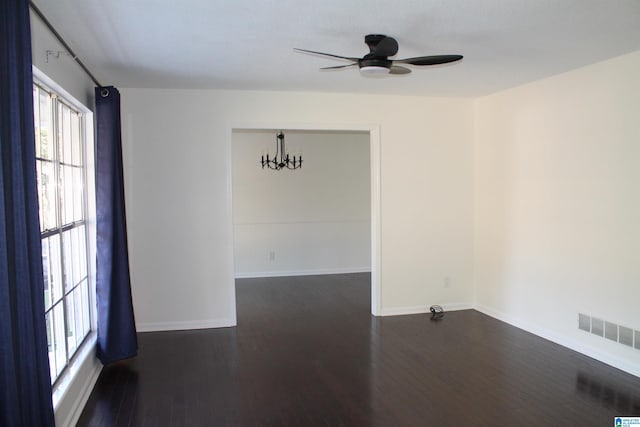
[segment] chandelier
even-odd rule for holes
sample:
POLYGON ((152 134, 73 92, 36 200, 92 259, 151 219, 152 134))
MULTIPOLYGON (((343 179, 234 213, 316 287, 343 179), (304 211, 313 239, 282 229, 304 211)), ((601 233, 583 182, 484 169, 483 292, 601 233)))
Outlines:
POLYGON ((283 132, 281 131, 276 134, 276 154, 270 160, 269 154, 262 156, 261 163, 263 169, 266 167, 273 170, 290 169, 292 170, 301 168, 303 160, 301 155, 296 158, 296 156, 290 157, 288 153, 285 153, 285 139, 283 132))

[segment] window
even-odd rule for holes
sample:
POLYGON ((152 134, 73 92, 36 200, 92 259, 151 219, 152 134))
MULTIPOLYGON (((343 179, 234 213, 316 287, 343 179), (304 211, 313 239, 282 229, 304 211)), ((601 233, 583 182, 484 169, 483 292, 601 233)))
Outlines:
POLYGON ((87 204, 88 200, 85 133, 86 117, 74 105, 40 83, 33 83, 36 156, 44 280, 45 311, 51 379, 52 384, 59 378, 91 331, 92 327, 91 316, 90 268, 88 250, 87 204))

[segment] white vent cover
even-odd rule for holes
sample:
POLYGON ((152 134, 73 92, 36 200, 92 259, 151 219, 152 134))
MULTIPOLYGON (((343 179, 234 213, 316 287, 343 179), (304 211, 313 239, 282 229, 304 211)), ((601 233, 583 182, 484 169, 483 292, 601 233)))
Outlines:
POLYGON ((640 330, 635 330, 631 328, 620 325, 581 313, 578 313, 578 327, 579 329, 610 340, 615 341, 626 346, 633 347, 640 350, 640 330))

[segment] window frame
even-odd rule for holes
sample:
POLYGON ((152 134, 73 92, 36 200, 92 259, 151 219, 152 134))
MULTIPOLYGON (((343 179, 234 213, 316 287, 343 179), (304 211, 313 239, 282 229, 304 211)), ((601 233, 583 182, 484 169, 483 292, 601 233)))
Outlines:
MULTIPOLYGON (((62 237, 65 232, 85 226, 84 246, 86 270, 86 276, 68 287, 63 282, 60 286, 63 294, 62 301, 51 304, 51 308, 43 307, 43 315, 53 310, 54 305, 61 304, 65 319, 64 328, 65 365, 52 380, 54 408, 63 395, 67 385, 71 382, 83 363, 90 357, 94 357, 96 336, 95 256, 96 252, 95 203, 95 150, 93 112, 34 66, 33 68, 33 86, 55 96, 51 106, 52 110, 58 110, 54 106, 56 102, 65 107, 79 113, 80 127, 78 136, 80 141, 81 176, 83 181, 82 200, 82 219, 78 221, 74 220, 65 224, 62 218, 61 206, 56 207, 58 217, 55 228, 41 229, 41 240, 43 241, 53 235, 59 236, 60 258, 63 258, 62 249, 63 244, 62 237), (89 307, 88 320, 88 333, 75 343, 75 347, 70 352, 67 334, 67 316, 66 297, 73 298, 73 293, 84 286, 85 280, 89 307)), ((58 150, 58 117, 52 113, 52 138, 55 138, 54 149, 58 150)), ((66 163, 58 151, 52 163, 57 179, 59 172, 59 168, 66 163)), ((56 188, 56 203, 60 204, 63 197, 60 193, 61 189, 56 188)), ((40 106, 34 102, 34 130, 36 110, 40 106)), ((56 178, 55 186, 59 188, 59 182, 56 178)), ((38 156, 37 161, 43 161, 38 156)), ((64 268, 63 261, 60 268, 64 268)), ((37 189, 40 191, 40 182, 37 189)), ((51 369, 50 374, 55 374, 51 369)))

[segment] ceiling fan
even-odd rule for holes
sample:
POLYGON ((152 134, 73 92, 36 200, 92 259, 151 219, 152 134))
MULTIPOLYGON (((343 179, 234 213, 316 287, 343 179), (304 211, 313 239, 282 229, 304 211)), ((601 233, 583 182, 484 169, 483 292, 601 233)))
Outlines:
POLYGON ((297 48, 293 49, 297 51, 314 54, 352 61, 352 63, 344 65, 326 67, 320 68, 326 70, 347 68, 357 65, 362 73, 366 75, 391 74, 407 74, 411 72, 411 69, 397 64, 404 64, 420 66, 437 65, 458 61, 462 59, 463 55, 439 55, 425 56, 403 59, 390 59, 387 57, 394 56, 398 50, 398 43, 394 38, 383 35, 375 34, 365 35, 365 43, 369 46, 370 52, 361 58, 343 56, 297 48))

